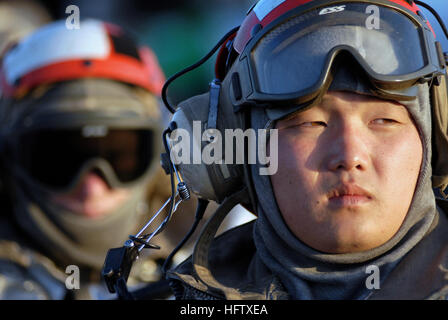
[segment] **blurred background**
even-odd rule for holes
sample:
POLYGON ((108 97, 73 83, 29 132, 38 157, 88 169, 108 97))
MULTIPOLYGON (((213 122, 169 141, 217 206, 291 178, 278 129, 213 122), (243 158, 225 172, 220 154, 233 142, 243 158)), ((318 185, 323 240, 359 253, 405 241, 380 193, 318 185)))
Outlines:
MULTIPOLYGON (((257 0, 191 0, 187 1, 181 0, 148 1, 134 0, 62 0, 40 1, 35 0, 46 7, 53 19, 64 19, 70 15, 65 12, 68 5, 75 5, 79 7, 81 20, 88 18, 96 18, 118 24, 134 34, 137 40, 142 44, 147 44, 154 50, 167 77, 194 63, 209 52, 220 39, 224 35, 232 28, 239 25, 246 13, 257 0)), ((207 89, 209 82, 213 79, 214 59, 211 59, 200 68, 174 82, 170 88, 169 95, 170 101, 175 102, 192 95, 191 93, 202 93, 207 89)))
MULTIPOLYGON (((0 2, 35 2, 46 9, 52 19, 66 19, 69 15, 66 11, 67 6, 74 5, 79 6, 81 19, 96 18, 118 24, 132 32, 140 43, 149 45, 154 50, 167 77, 194 63, 209 52, 212 47, 232 28, 239 25, 247 12, 258 0, 167 0, 159 1, 125 0, 25 0, 8 0, 0 2)), ((168 93, 171 102, 176 103, 190 96, 206 91, 208 86, 214 75, 214 57, 201 67, 173 82, 168 93)), ((448 0, 423 0, 434 7, 448 25, 448 0)), ((442 43, 445 51, 448 51, 448 42, 435 18, 427 10, 423 9, 426 17, 430 20, 438 38, 442 43)), ((0 15, 0 23, 8 23, 5 14, 0 15)))

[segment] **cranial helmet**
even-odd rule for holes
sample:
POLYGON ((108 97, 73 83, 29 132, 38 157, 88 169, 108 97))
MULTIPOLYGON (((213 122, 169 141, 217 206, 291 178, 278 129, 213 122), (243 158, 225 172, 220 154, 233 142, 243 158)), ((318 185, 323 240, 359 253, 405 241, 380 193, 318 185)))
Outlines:
POLYGON ((82 20, 80 29, 67 29, 64 21, 57 21, 44 26, 22 40, 5 54, 2 61, 0 77, 3 94, 0 107, 0 119, 2 123, 2 142, 5 166, 9 177, 14 206, 14 216, 20 225, 40 246, 64 263, 81 265, 99 269, 102 265, 107 249, 123 242, 138 224, 137 218, 141 215, 147 189, 159 169, 161 121, 158 98, 165 79, 154 54, 148 47, 138 47, 127 32, 115 25, 96 20, 82 20), (61 208, 50 200, 52 193, 71 191, 86 173, 94 171, 112 188, 126 188, 132 192, 130 198, 104 218, 90 219, 61 208))

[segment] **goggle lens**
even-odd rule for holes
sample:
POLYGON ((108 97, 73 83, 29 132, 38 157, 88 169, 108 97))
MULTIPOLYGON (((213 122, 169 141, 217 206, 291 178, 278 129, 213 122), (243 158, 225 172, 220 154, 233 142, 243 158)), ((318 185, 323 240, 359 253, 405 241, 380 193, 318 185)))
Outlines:
POLYGON ((403 14, 389 8, 378 6, 377 19, 376 24, 369 20, 374 18, 369 15, 367 9, 370 4, 356 3, 347 3, 341 12, 327 13, 321 8, 293 17, 275 27, 264 35, 252 49, 251 56, 254 78, 258 87, 258 92, 266 94, 292 94, 309 90, 317 85, 327 71, 326 66, 332 52, 338 48, 344 48, 358 57, 364 68, 369 74, 377 76, 403 76, 415 73, 428 64, 428 60, 423 37, 420 33, 420 27, 403 14))
POLYGON ((154 154, 153 132, 149 130, 133 130, 111 129, 101 136, 86 136, 81 129, 75 130, 53 130, 47 129, 24 134, 20 137, 18 157, 19 162, 32 177, 46 185, 57 188, 63 188, 70 184, 81 168, 89 159, 98 158, 106 160, 113 169, 118 180, 123 183, 131 182, 142 176, 151 164, 154 154))

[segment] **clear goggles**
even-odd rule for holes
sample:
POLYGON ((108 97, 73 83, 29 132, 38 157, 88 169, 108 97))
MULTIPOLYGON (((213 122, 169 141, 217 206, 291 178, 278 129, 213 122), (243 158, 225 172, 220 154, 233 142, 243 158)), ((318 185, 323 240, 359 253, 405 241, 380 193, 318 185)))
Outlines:
POLYGON ((349 57, 351 63, 362 68, 373 88, 386 96, 407 100, 415 97, 416 90, 408 90, 418 83, 428 82, 445 73, 445 62, 440 43, 435 40, 432 30, 423 18, 397 5, 374 5, 376 9, 372 11, 372 0, 367 3, 359 2, 342 2, 339 11, 332 11, 325 7, 302 6, 286 14, 255 35, 237 60, 231 75, 231 97, 235 106, 240 106, 248 103, 284 101, 292 100, 296 103, 305 103, 317 97, 322 90, 331 80, 333 67, 341 56, 349 57))

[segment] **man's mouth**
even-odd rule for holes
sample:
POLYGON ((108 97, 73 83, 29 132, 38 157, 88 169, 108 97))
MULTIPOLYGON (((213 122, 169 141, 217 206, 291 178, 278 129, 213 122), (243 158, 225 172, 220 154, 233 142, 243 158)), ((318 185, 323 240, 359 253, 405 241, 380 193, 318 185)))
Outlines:
POLYGON ((338 207, 348 207, 359 206, 366 203, 370 202, 374 197, 367 191, 361 187, 355 184, 342 184, 331 190, 328 194, 328 197, 330 205, 338 207))

